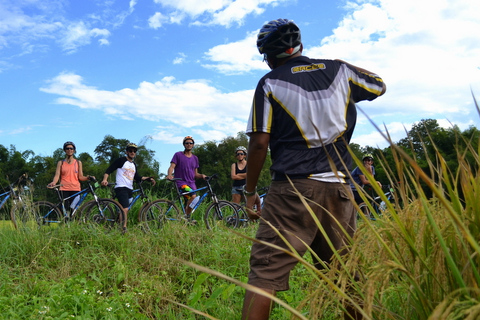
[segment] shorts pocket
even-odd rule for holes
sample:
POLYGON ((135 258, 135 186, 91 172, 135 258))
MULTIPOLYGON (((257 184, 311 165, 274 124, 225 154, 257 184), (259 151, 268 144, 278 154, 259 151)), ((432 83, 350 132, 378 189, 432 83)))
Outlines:
MULTIPOLYGON (((266 244, 260 243, 254 243, 252 247, 251 258, 251 265, 268 265, 270 262, 270 258, 273 254, 274 248, 266 244)), ((271 244, 277 244, 279 235, 268 225, 260 225, 256 238, 261 241, 271 244)))
POLYGON ((297 192, 299 192, 303 197, 308 198, 312 198, 313 194, 313 189, 312 187, 308 187, 296 186, 296 190, 291 186, 286 186, 281 188, 280 193, 283 197, 292 198, 298 199, 298 195, 297 192))
POLYGON ((338 191, 339 198, 347 201, 350 201, 351 197, 351 194, 349 194, 349 190, 348 192, 345 188, 341 187, 343 188, 339 188, 338 191))

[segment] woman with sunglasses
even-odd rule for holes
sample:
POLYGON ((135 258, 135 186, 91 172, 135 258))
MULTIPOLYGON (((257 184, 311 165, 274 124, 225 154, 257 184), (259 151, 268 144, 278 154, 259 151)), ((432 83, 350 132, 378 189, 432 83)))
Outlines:
POLYGON ((246 169, 247 163, 246 159, 247 153, 247 149, 242 146, 238 146, 235 152, 236 162, 232 164, 231 169, 231 177, 233 181, 232 194, 232 202, 236 203, 240 203, 242 198, 243 192, 243 188, 246 182, 246 173, 247 167, 246 169))
MULTIPOLYGON (((75 159, 74 155, 76 151, 76 147, 74 143, 70 141, 66 141, 63 146, 63 149, 66 155, 65 159, 58 161, 55 174, 52 182, 47 185, 48 188, 52 188, 54 186, 60 181, 60 190, 63 198, 67 198, 80 191, 81 191, 80 181, 86 181, 91 177, 83 175, 82 161, 75 159)), ((65 204, 67 208, 71 206, 71 201, 66 200, 65 204)))

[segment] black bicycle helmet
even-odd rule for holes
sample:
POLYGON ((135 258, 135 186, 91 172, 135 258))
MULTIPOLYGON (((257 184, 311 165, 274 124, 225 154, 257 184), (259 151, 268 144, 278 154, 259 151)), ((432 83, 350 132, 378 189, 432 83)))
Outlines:
POLYGON ((125 149, 127 152, 128 150, 128 149, 132 148, 138 150, 138 146, 134 143, 128 143, 125 149))
POLYGON ((65 151, 65 148, 69 145, 71 145, 76 152, 76 147, 74 143, 70 141, 66 141, 68 142, 65 142, 63 146, 63 150, 65 151))
POLYGON ((258 34, 257 39, 257 47, 260 53, 269 56, 275 56, 281 59, 281 54, 286 52, 285 57, 296 53, 300 49, 301 41, 301 35, 299 27, 292 20, 284 19, 276 19, 278 20, 273 20, 263 25, 258 34), (290 52, 286 51, 293 48, 293 51, 290 52))

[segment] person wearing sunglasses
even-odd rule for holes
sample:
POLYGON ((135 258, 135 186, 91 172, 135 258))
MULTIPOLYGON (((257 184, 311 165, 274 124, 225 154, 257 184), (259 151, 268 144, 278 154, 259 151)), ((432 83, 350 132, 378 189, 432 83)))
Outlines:
MULTIPOLYGON (((373 182, 369 181, 365 175, 358 166, 350 173, 352 178, 350 182, 351 187, 353 192, 356 203, 359 204, 363 203, 363 200, 360 195, 359 190, 355 187, 358 186, 371 195, 374 196, 373 189, 371 186, 373 182)), ((368 154, 363 157, 362 161, 365 168, 374 178, 375 176, 375 169, 373 164, 374 159, 372 154, 368 154)), ((381 187, 382 187, 381 182, 373 180, 381 187)))
POLYGON ((240 203, 242 198, 244 186, 246 181, 246 173, 247 167, 246 169, 247 163, 246 159, 247 153, 247 149, 243 146, 238 146, 235 152, 236 162, 232 164, 231 169, 231 177, 233 181, 232 194, 232 202, 236 203, 240 203))
POLYGON ((128 143, 125 149, 126 152, 126 156, 117 159, 109 166, 105 172, 102 182, 101 183, 103 187, 108 185, 108 176, 116 170, 115 193, 117 199, 122 206, 124 211, 123 228, 123 233, 125 233, 127 229, 127 219, 129 207, 133 192, 133 181, 140 182, 146 180, 150 181, 154 187, 156 181, 151 177, 143 177, 138 174, 136 163, 133 161, 137 154, 138 146, 134 143, 128 143))
MULTIPOLYGON (((54 187, 60 180, 60 190, 63 198, 67 198, 80 191, 81 191, 80 181, 87 181, 91 176, 84 176, 83 173, 82 161, 75 159, 74 155, 76 151, 76 147, 74 143, 70 141, 68 141, 62 146, 66 156, 64 160, 58 161, 55 174, 52 182, 47 185, 48 189, 54 187)), ((66 206, 68 209, 72 203, 72 199, 64 201, 66 206)))
MULTIPOLYGON (((186 136, 183 140, 184 150, 176 152, 173 156, 167 172, 167 179, 171 180, 176 177, 180 179, 175 181, 177 188, 183 192, 188 192, 197 189, 195 182, 195 179, 205 179, 207 176, 198 172, 199 164, 198 157, 194 155, 192 151, 194 147, 194 139, 190 136, 186 136)), ((197 195, 193 194, 184 195, 187 200, 186 207, 186 219, 191 219, 190 215, 192 211, 190 205, 197 195)))

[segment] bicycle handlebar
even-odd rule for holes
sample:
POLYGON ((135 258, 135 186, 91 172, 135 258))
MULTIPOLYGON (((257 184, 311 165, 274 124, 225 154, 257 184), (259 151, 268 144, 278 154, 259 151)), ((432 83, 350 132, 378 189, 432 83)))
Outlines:
MULTIPOLYGON (((211 179, 216 179, 218 176, 218 174, 216 173, 210 176, 206 176, 205 180, 208 181, 213 180, 211 179)), ((166 180, 171 182, 175 181, 182 180, 181 178, 174 178, 172 179, 166 179, 166 180)))
POLYGON ((63 184, 57 184, 52 186, 48 185, 47 186, 48 189, 53 189, 58 188, 63 186, 63 184))

